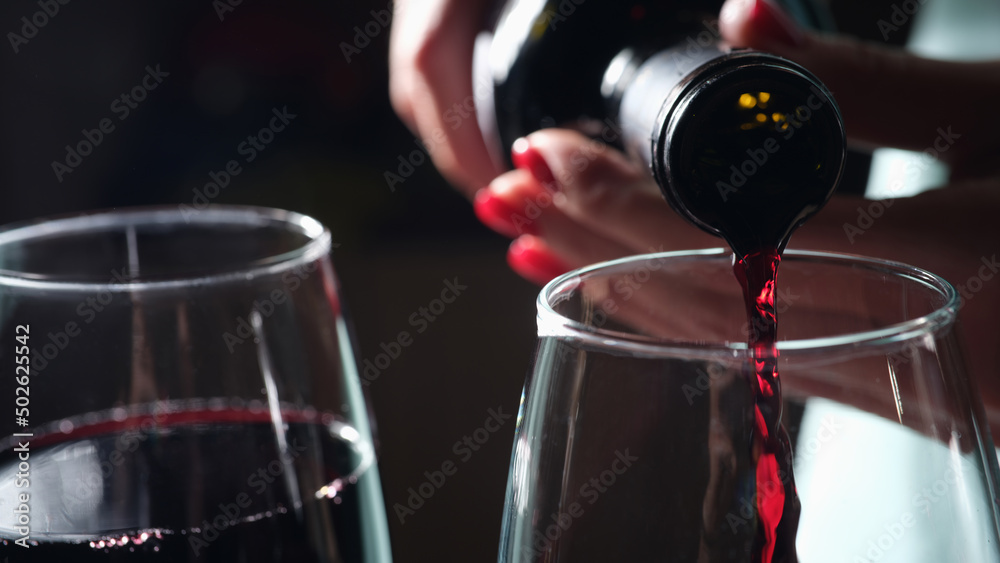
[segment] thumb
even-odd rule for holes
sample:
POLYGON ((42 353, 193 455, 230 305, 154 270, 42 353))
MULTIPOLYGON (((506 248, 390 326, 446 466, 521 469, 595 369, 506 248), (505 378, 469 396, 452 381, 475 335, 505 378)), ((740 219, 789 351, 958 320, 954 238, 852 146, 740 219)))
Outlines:
POLYGON ((842 111, 848 134, 852 141, 873 146, 890 146, 913 150, 934 149, 937 155, 957 168, 983 168, 983 155, 996 153, 997 142, 992 134, 1000 124, 1000 110, 994 102, 1000 93, 1000 62, 957 63, 922 58, 898 50, 845 37, 818 34, 798 28, 789 16, 768 0, 726 0, 720 15, 720 32, 729 44, 768 51, 799 63, 817 75, 833 93, 842 111))

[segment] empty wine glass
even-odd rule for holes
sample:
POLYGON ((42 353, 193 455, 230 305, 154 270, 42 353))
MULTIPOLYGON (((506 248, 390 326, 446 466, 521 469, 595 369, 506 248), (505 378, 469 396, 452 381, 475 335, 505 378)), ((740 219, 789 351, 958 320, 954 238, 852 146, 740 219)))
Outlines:
MULTIPOLYGON (((499 562, 584 562, 591 561, 730 562, 773 560, 755 550, 761 531, 761 514, 783 488, 757 488, 758 453, 754 448, 754 359, 745 344, 755 327, 747 325, 742 296, 728 252, 716 250, 639 256, 593 266, 559 277, 544 288, 538 300, 538 345, 533 369, 525 384, 508 484, 499 562)), ((792 444, 791 472, 780 477, 798 496, 791 534, 778 539, 773 561, 832 562, 1000 562, 997 501, 998 467, 981 400, 964 368, 955 327, 959 298, 949 283, 925 271, 899 264, 851 256, 789 250, 778 273, 778 362, 783 402, 783 423, 792 444)))
POLYGON ((109 211, 13 226, 0 231, 0 395, 3 401, 0 442, 0 550, 14 561, 390 562, 386 522, 367 411, 329 257, 331 233, 312 218, 279 210, 218 206, 198 210, 183 206, 109 211))

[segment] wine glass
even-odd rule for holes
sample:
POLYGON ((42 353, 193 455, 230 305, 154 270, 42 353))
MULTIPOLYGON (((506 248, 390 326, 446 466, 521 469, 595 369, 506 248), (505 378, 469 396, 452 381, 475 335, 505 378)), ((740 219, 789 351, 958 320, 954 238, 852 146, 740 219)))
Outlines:
POLYGON ((777 279, 778 357, 783 409, 782 422, 792 446, 790 470, 780 478, 799 502, 773 504, 784 488, 757 486, 756 473, 765 461, 754 445, 754 357, 746 348, 754 327, 747 324, 741 291, 733 276, 733 257, 720 249, 630 257, 568 273, 545 286, 538 300, 538 343, 534 366, 525 384, 510 471, 499 558, 501 562, 657 561, 670 562, 800 561, 807 563, 1000 561, 997 461, 981 401, 964 368, 955 326, 959 297, 944 279, 905 265, 852 256, 800 251, 786 251, 777 279), (785 507, 791 526, 768 540, 763 523, 775 506, 785 507), (769 553, 757 550, 765 539, 778 547, 769 553))
POLYGON ((285 211, 246 207, 214 206, 198 209, 182 206, 108 211, 18 225, 0 230, 0 395, 3 401, 0 442, 0 551, 15 561, 390 562, 387 527, 367 410, 329 256, 331 233, 312 218, 285 211))

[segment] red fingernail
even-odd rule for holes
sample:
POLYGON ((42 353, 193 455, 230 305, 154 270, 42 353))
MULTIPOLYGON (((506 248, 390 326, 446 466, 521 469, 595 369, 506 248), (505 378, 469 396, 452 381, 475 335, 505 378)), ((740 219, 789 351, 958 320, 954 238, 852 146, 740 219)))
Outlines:
POLYGON ((803 33, 789 16, 779 8, 766 0, 756 0, 751 13, 751 20, 758 29, 771 40, 789 46, 801 46, 804 41, 803 33))
POLYGON ((477 192, 474 201, 474 212, 481 222, 498 233, 511 238, 515 238, 523 234, 538 234, 538 228, 535 221, 526 217, 523 213, 503 199, 497 196, 486 187, 477 192))
POLYGON ((551 170, 540 153, 534 148, 530 144, 525 138, 519 138, 513 143, 512 150, 512 160, 516 168, 529 171, 536 180, 540 183, 548 190, 552 191, 556 191, 560 188, 551 170))
POLYGON ((529 236, 516 238, 509 247, 507 258, 508 263, 515 272, 530 281, 539 285, 544 285, 556 277, 570 271, 571 268, 541 243, 539 239, 529 236))

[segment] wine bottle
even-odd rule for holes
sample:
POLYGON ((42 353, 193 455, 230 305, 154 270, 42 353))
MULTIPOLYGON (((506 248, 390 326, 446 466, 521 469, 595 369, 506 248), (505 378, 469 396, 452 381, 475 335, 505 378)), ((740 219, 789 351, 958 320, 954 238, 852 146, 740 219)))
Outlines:
POLYGON ((511 0, 498 12, 493 32, 479 36, 474 57, 480 126, 501 162, 515 139, 542 128, 556 126, 576 129, 626 151, 648 169, 671 206, 693 224, 728 241, 735 251, 745 254, 764 247, 782 249, 791 231, 826 203, 840 179, 846 153, 844 128, 839 110, 829 91, 809 71, 790 61, 768 53, 727 47, 721 43, 716 19, 720 2, 685 0, 622 2, 618 0, 511 0), (484 83, 490 95, 482 95, 484 83))

